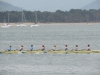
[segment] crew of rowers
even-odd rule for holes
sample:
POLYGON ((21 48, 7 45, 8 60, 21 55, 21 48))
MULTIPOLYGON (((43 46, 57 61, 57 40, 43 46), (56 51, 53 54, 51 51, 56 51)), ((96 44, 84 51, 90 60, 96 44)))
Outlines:
MULTIPOLYGON (((19 51, 22 51, 24 46, 22 44, 19 50, 18 48, 19 51)), ((31 51, 35 49, 34 48, 32 44, 29 50, 31 51)), ((12 46, 10 45, 8 49, 8 51, 11 51, 12 50, 12 46)), ((42 44, 42 49, 39 49, 43 51, 45 50, 45 46, 43 45, 42 44)), ((86 50, 88 50, 89 52, 90 48, 90 44, 89 46, 88 44, 86 50)), ((55 51, 56 50, 56 46, 55 44, 52 50, 55 51)), ((68 50, 68 46, 66 44, 65 47, 65 51, 68 50)), ((76 47, 77 48, 73 49, 77 51, 78 49, 78 45, 76 45, 76 47)))

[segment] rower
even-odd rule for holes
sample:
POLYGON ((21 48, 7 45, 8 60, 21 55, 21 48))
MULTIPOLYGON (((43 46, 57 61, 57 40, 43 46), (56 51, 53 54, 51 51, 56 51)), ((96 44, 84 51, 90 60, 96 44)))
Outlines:
POLYGON ((43 45, 42 44, 42 49, 40 50, 44 51, 45 50, 45 46, 43 45))
POLYGON ((65 47, 65 51, 69 49, 68 48, 66 44, 65 47))
POLYGON ((53 51, 57 50, 56 49, 56 45, 54 45, 53 51))
POLYGON ((12 50, 12 46, 10 45, 8 49, 8 51, 11 51, 12 50))
POLYGON ((78 50, 78 46, 77 44, 75 50, 77 51, 78 50))
POLYGON ((34 49, 32 44, 30 50, 31 51, 34 49))
POLYGON ((22 51, 23 50, 23 46, 22 44, 19 51, 22 51))
POLYGON ((90 46, 89 43, 86 50, 90 51, 90 46))

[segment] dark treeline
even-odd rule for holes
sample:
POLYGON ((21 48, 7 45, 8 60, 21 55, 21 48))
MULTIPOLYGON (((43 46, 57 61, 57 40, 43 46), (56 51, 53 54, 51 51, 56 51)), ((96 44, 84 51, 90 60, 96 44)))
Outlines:
MULTIPOLYGON (((40 11, 36 11, 38 19, 38 22, 43 23, 50 23, 54 22, 59 23, 59 22, 64 23, 69 23, 78 22, 76 23, 85 22, 100 22, 100 9, 98 10, 93 9, 87 10, 76 9, 72 9, 69 11, 64 11, 58 10, 54 12, 50 12, 46 11, 42 12, 40 11)), ((10 11, 9 14, 10 22, 21 22, 22 16, 21 12, 22 13, 23 12, 15 11, 10 11)), ((25 15, 26 22, 35 22, 36 17, 34 16, 36 16, 35 11, 31 12, 33 11, 24 11, 24 15, 25 15)), ((6 21, 7 22, 8 15, 8 11, 4 12, 0 12, 0 22, 2 22, 6 21)))

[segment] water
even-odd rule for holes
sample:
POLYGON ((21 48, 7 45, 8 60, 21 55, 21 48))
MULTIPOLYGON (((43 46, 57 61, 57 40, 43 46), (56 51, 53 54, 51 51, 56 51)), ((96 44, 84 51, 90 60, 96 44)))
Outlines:
POLYGON ((46 54, 36 54, 38 55, 31 54, 27 55, 27 54, 16 55, 18 54, 11 55, 7 55, 1 54, 0 56, 3 56, 0 59, 0 75, 85 75, 83 74, 90 75, 100 75, 100 57, 99 59, 100 55, 98 54, 48 54, 50 55, 46 54))
POLYGON ((18 49, 22 43, 23 46, 24 44, 24 49, 29 49, 31 44, 33 44, 35 48, 36 49, 40 49, 42 44, 44 44, 46 47, 46 49, 52 49, 54 44, 55 45, 57 46, 57 49, 63 49, 65 44, 68 44, 68 48, 70 49, 74 49, 76 44, 79 45, 80 50, 81 49, 85 49, 88 43, 89 44, 90 44, 92 49, 100 49, 100 45, 99 47, 100 41, 100 25, 95 25, 95 24, 91 26, 87 26, 86 24, 82 25, 78 24, 79 25, 64 25, 46 26, 35 27, 31 28, 30 26, 28 27, 15 27, 8 29, 10 28, 6 29, 0 28, 0 49, 4 49, 3 50, 7 49, 9 45, 12 45, 13 49, 18 49))
MULTIPOLYGON (((93 26, 88 26, 85 24, 76 24, 74 25, 55 25, 47 26, 43 25, 38 27, 34 27, 32 28, 28 26, 29 27, 13 27, 9 29, 4 29, 0 28, 0 50, 5 50, 10 46, 8 45, 12 45, 13 49, 18 49, 22 43, 23 46, 24 44, 24 49, 29 49, 31 44, 33 44, 35 49, 41 49, 41 45, 44 44, 46 47, 46 49, 52 49, 54 44, 55 45, 57 46, 57 49, 64 49, 64 45, 67 44, 69 49, 74 49, 76 44, 79 45, 79 49, 84 49, 88 46, 86 45, 89 44, 91 45, 91 49, 100 49, 100 29, 100 25, 96 24, 92 25, 93 26)), ((85 75, 100 75, 100 64, 100 54, 0 54, 0 75, 85 75)))

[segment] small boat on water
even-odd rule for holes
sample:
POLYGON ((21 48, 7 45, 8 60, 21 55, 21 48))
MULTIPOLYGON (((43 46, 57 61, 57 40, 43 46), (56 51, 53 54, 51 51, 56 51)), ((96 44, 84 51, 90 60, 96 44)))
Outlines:
POLYGON ((33 24, 35 25, 31 25, 31 27, 35 27, 33 26, 37 27, 40 25, 37 24, 33 24))
POLYGON ((28 26, 22 23, 20 24, 18 24, 17 27, 25 27, 28 26))
POLYGON ((9 11, 8 14, 8 23, 7 24, 3 24, 5 25, 0 27, 2 28, 10 28, 12 25, 9 24, 9 11))
POLYGON ((36 19, 36 23, 30 26, 33 27, 38 27, 39 25, 38 24, 37 17, 37 13, 35 12, 36 19))
POLYGON ((2 28, 9 28, 13 25, 5 24, 3 24, 5 25, 0 27, 2 28))
POLYGON ((89 27, 90 26, 93 25, 91 23, 87 23, 89 27))
POLYGON ((17 25, 17 27, 26 27, 28 25, 23 24, 24 14, 22 9, 22 23, 17 25))
POLYGON ((7 26, 12 27, 12 25, 7 24, 7 26))

